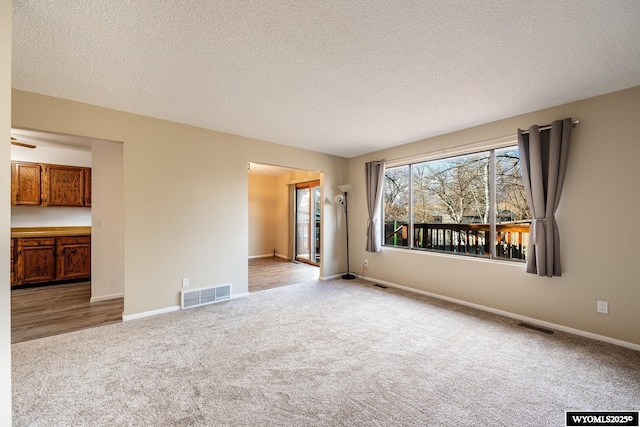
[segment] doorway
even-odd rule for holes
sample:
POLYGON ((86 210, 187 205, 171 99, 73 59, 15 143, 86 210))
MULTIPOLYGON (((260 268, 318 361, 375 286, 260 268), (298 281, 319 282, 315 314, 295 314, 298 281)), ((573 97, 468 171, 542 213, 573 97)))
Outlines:
POLYGON ((322 172, 250 162, 248 168, 248 259, 249 292, 259 291, 276 287, 291 285, 318 279, 322 264, 320 247, 321 203, 321 192, 322 172), (297 212, 301 213, 301 221, 296 220, 297 212), (300 238, 296 235, 300 228, 300 238))
POLYGON ((296 184, 295 239, 295 260, 307 263, 314 265, 319 265, 321 252, 320 247, 321 211, 321 190, 319 181, 313 181, 309 182, 301 183, 296 184))
POLYGON ((58 170, 84 170, 80 186, 83 190, 83 206, 23 206, 16 203, 11 209, 11 227, 13 268, 20 271, 20 280, 12 281, 11 300, 11 320, 12 342, 19 342, 122 320, 124 308, 124 251, 123 143, 80 136, 25 129, 12 128, 11 160, 17 164, 48 165, 49 172, 54 165, 58 170), (19 258, 17 242, 21 238, 29 246, 43 249, 41 257, 31 256, 28 270, 24 261, 19 258), (36 237, 49 243, 34 247, 36 237), (36 275, 44 264, 47 275, 36 275), (82 275, 78 275, 78 265, 82 266, 82 275))

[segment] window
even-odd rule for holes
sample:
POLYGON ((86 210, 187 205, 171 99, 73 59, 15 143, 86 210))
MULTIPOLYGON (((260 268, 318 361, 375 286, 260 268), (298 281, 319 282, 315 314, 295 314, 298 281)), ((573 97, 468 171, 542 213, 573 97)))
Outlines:
POLYGON ((383 195, 384 245, 388 246, 505 259, 525 260, 526 256, 530 218, 520 171, 520 161, 517 147, 508 147, 393 167, 386 169, 383 195))

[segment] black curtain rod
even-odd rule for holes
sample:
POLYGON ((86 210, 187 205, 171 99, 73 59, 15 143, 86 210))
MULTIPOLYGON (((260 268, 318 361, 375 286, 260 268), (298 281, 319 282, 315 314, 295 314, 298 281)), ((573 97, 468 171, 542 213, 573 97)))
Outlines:
MULTIPOLYGON (((550 125, 540 126, 539 129, 541 131, 551 129, 552 126, 550 125)), ((572 123, 572 127, 574 127, 581 122, 578 120, 573 120, 572 123)), ((520 132, 523 134, 527 134, 530 132, 527 130, 520 132)))
MULTIPOLYGON (((392 167, 425 161, 427 156, 434 156, 455 155, 459 154, 461 149, 463 153, 466 146, 467 147, 476 146, 485 143, 496 148, 493 144, 500 144, 500 147, 504 147, 516 144, 517 138, 517 133, 480 141, 476 141, 447 148, 435 150, 417 155, 394 159, 386 160, 385 163, 388 167, 392 167)), ((540 127, 540 130, 550 129, 552 125, 547 125, 540 127)), ((574 127, 581 122, 578 120, 572 120, 572 126, 574 127)), ((485 150, 493 147, 478 146, 478 150, 485 150)), ((523 134, 527 134, 530 132, 528 131, 522 131, 523 134)))

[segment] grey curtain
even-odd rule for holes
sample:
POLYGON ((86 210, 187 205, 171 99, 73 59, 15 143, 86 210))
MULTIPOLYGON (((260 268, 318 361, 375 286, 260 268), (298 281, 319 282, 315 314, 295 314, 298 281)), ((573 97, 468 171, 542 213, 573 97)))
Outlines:
POLYGON ((365 172, 366 194, 368 211, 369 219, 368 217, 367 236, 366 251, 371 252, 381 252, 381 229, 380 225, 381 205, 384 174, 384 160, 369 162, 365 164, 365 172))
POLYGON ((527 272, 549 277, 561 275, 560 240, 555 214, 560 200, 566 173, 572 120, 568 119, 554 121, 549 129, 541 130, 539 126, 532 126, 527 135, 518 129, 518 145, 521 162, 521 168, 526 195, 532 218, 531 231, 529 237, 529 251, 527 255, 527 272))

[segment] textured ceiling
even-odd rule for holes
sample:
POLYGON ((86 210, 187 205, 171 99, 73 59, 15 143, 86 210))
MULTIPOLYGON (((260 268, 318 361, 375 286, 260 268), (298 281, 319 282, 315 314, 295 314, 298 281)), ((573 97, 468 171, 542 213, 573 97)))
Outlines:
POLYGON ((13 87, 21 89, 274 142, 349 157, 640 84, 640 1, 636 0, 472 0, 450 1, 401 0, 243 1, 239 0, 141 1, 13 0, 13 87))

